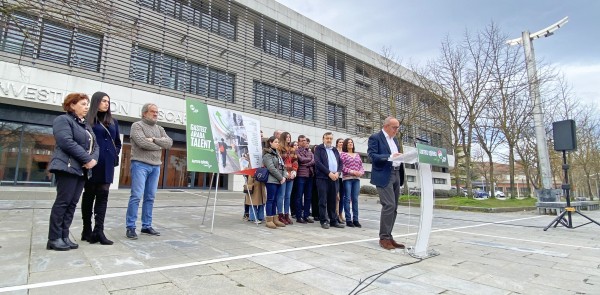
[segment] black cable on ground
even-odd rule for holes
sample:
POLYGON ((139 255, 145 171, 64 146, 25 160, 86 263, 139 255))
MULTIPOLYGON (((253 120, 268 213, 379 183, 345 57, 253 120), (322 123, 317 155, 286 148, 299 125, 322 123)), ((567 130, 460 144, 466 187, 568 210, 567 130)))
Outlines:
POLYGON ((358 285, 351 291, 350 291, 349 295, 358 294, 386 273, 397 268, 414 264, 419 263, 423 261, 423 259, 418 260, 413 262, 396 265, 387 269, 383 271, 372 275, 368 277, 363 280, 359 281, 358 285), (357 290, 360 286, 372 277, 376 277, 374 279, 367 284, 361 288, 357 290))

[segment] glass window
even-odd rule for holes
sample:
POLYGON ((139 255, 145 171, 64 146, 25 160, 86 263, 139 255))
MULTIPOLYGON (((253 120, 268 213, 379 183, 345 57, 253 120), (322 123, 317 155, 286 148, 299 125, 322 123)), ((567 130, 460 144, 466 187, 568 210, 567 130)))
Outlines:
POLYGON ((145 7, 191 24, 225 37, 229 39, 235 40, 237 17, 231 14, 231 8, 223 9, 218 8, 213 1, 210 5, 210 10, 208 1, 199 1, 173 0, 158 0, 154 1, 148 0, 136 0, 139 4, 145 7))
POLYGON ((235 76, 230 73, 181 59, 167 54, 156 52, 140 47, 134 46, 131 52, 130 79, 167 88, 196 94, 223 101, 234 102, 234 92, 235 76))
POLYGON ((327 121, 328 125, 344 128, 346 127, 345 120, 346 122, 346 108, 343 106, 335 104, 335 103, 330 102, 328 103, 327 114, 327 121))
POLYGON ((355 70, 356 74, 366 77, 370 77, 369 72, 365 70, 363 66, 356 65, 355 70))
POLYGON ((33 41, 38 39, 37 28, 37 19, 31 16, 20 14, 14 14, 13 16, 18 25, 12 22, 7 22, 7 18, 4 14, 0 20, 0 49, 7 52, 32 57, 34 50, 34 45, 33 41), (30 37, 25 37, 26 33, 30 37))
POLYGON ((407 182, 414 182, 416 181, 416 177, 411 175, 407 175, 407 182))
POLYGON ((28 125, 6 122, 0 122, 0 181, 5 184, 28 185, 50 185, 52 180, 52 175, 48 170, 48 166, 52 156, 55 145, 55 141, 52 132, 52 128, 48 126, 28 125))
POLYGON ((433 183, 436 184, 446 184, 447 182, 447 180, 442 178, 433 178, 433 183))
POLYGON ((344 61, 339 58, 332 55, 328 55, 327 58, 327 65, 326 69, 327 75, 328 76, 341 81, 345 81, 345 70, 344 61))
POLYGON ((262 21, 255 22, 254 27, 254 45, 260 48, 265 52, 299 65, 313 69, 314 47, 313 41, 290 29, 273 22, 262 19, 262 21))
POLYGON ((3 17, 0 22, 0 49, 7 52, 34 57, 43 60, 94 71, 99 71, 100 60, 102 44, 102 38, 100 35, 78 30, 77 28, 71 28, 59 23, 46 20, 39 20, 31 16, 19 14, 14 14, 14 20, 7 24, 3 17), (34 54, 36 46, 39 50, 34 54), (28 37, 25 37, 25 31, 28 37), (18 26, 14 23, 18 22, 18 26))
POLYGON ((255 108, 275 113, 291 116, 297 118, 314 121, 314 98, 279 88, 255 81, 254 82, 254 99, 253 104, 255 108))
POLYGON ((90 33, 83 31, 77 31, 74 35, 74 44, 72 58, 72 65, 79 68, 87 69, 93 71, 99 71, 99 61, 101 56, 102 38, 95 34, 90 33))

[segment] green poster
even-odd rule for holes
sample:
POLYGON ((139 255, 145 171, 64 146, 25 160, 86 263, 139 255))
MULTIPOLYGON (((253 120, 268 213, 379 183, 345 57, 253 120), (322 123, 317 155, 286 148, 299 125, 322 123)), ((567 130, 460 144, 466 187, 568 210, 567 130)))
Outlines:
POLYGON ((218 162, 215 156, 215 144, 213 140, 213 136, 210 122, 208 114, 207 105, 194 99, 186 99, 186 121, 187 161, 187 170, 190 171, 219 173, 219 169, 218 162))
POLYGON ((441 167, 449 167, 447 153, 446 149, 442 148, 434 147, 422 144, 417 143, 416 148, 417 146, 418 153, 419 163, 424 163, 433 165, 441 167))

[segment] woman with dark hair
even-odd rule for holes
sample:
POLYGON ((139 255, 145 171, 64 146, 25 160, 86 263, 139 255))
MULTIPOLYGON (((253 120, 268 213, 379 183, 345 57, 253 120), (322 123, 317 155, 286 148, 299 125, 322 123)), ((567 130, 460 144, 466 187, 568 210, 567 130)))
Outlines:
POLYGON ((343 182, 344 188, 343 201, 342 203, 344 207, 346 223, 347 227, 362 227, 358 220, 358 199, 360 188, 360 179, 364 174, 364 169, 360 155, 355 152, 355 147, 352 139, 348 138, 343 141, 343 151, 340 156, 343 164, 343 182), (352 215, 350 212, 350 202, 352 209, 352 215))
POLYGON ((269 170, 269 176, 266 185, 267 194, 266 207, 265 209, 267 217, 266 227, 270 228, 285 227, 285 224, 279 221, 276 215, 277 203, 276 199, 279 194, 279 192, 282 188, 282 184, 286 182, 286 171, 284 167, 284 163, 278 152, 279 142, 278 137, 272 136, 267 141, 267 145, 268 147, 263 150, 263 165, 269 170))
POLYGON ((91 176, 91 169, 96 166, 99 155, 99 146, 92 130, 85 120, 89 107, 89 97, 82 93, 71 93, 66 96, 62 106, 67 113, 59 116, 53 120, 53 132, 56 143, 55 149, 49 165, 49 171, 55 174, 57 195, 50 214, 48 240, 46 249, 51 250, 64 251, 78 248, 78 244, 71 241, 69 237, 69 228, 72 222, 74 214, 86 180, 91 176))
POLYGON ((283 160, 286 173, 286 182, 282 184, 277 197, 278 220, 287 225, 291 225, 293 222, 290 216, 290 212, 291 194, 298 167, 297 156, 295 150, 290 146, 291 142, 291 134, 287 132, 282 132, 279 138, 279 143, 278 152, 283 160))
MULTIPOLYGON (((342 198, 343 200, 344 192, 344 186, 342 181, 342 177, 341 176, 338 180, 338 194, 336 197, 336 212, 338 216, 338 221, 342 223, 345 222, 344 216, 343 213, 344 208, 342 198)), ((344 143, 344 139, 339 137, 336 141, 336 147, 340 155, 342 154, 343 150, 342 148, 344 143)))
POLYGON ((92 170, 92 177, 87 180, 85 186, 85 190, 83 194, 81 207, 83 223, 83 228, 81 240, 86 241, 93 244, 99 242, 103 245, 113 245, 112 241, 106 238, 104 231, 104 223, 106 212, 110 185, 114 179, 114 168, 120 164, 118 156, 122 146, 119 130, 118 121, 112 117, 110 106, 110 97, 105 93, 101 92, 97 92, 92 95, 90 107, 87 117, 87 122, 91 127, 97 139, 100 151, 98 163, 92 170), (92 232, 92 216, 93 214, 95 223, 92 232))

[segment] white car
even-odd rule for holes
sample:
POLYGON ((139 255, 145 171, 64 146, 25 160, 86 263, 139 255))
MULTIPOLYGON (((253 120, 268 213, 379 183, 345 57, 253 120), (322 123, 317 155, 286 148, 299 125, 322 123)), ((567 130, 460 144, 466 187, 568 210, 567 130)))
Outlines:
MULTIPOLYGON (((495 197, 498 198, 505 198, 505 196, 504 192, 500 191, 495 191, 494 194, 495 197)), ((491 192, 489 192, 490 197, 491 196, 491 192)))

